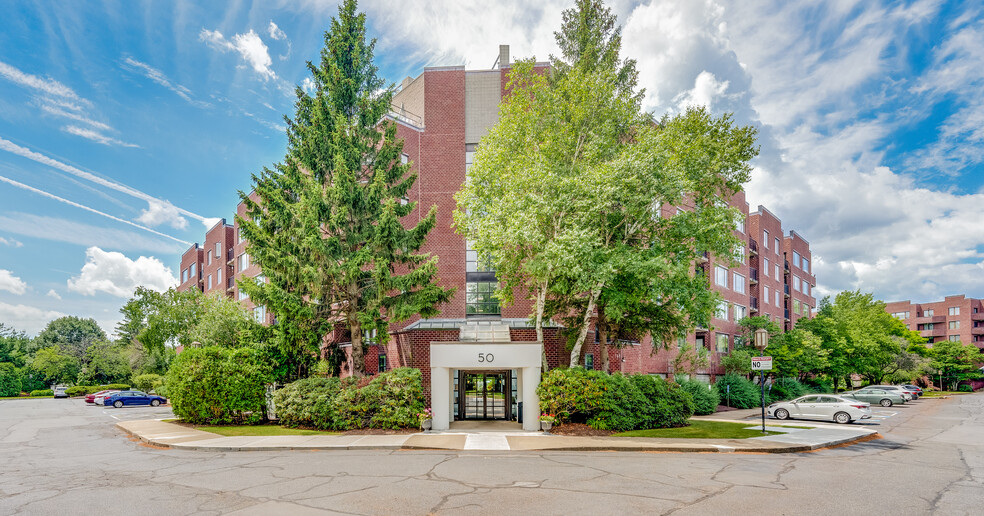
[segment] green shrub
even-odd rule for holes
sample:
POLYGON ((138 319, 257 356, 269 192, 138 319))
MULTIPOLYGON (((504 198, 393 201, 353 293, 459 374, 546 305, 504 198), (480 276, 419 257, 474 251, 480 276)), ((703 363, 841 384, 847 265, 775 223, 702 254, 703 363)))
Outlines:
POLYGON ((154 374, 142 374, 144 375, 139 375, 133 378, 134 387, 139 390, 146 392, 156 391, 156 389, 162 385, 164 379, 160 375, 154 374))
POLYGON ((795 399, 808 393, 808 388, 794 378, 779 378, 773 384, 767 394, 772 402, 778 401, 795 399))
POLYGON ((806 387, 808 392, 820 394, 830 394, 834 393, 834 388, 831 382, 820 378, 814 378, 810 379, 802 380, 802 384, 806 387))
POLYGON ((677 381, 683 390, 690 394, 693 402, 695 415, 707 415, 715 413, 720 402, 720 399, 716 390, 711 385, 695 379, 678 379, 677 381))
POLYGON ((967 384, 960 384, 962 385, 958 385, 957 392, 973 392, 973 389, 971 385, 967 384))
POLYGON ((343 429, 372 428, 415 428, 419 423, 417 416, 425 407, 422 385, 422 376, 420 370, 415 368, 397 368, 373 377, 364 387, 350 385, 342 389, 334 401, 337 412, 337 425, 343 429))
POLYGON ((8 362, 0 363, 0 396, 5 397, 18 396, 22 388, 22 376, 20 370, 13 365, 15 364, 8 362))
POLYGON ((165 379, 165 384, 173 412, 183 420, 196 424, 257 424, 265 418, 265 385, 270 380, 272 369, 261 353, 251 348, 232 349, 215 346, 187 349, 176 357, 165 379))
POLYGON ((341 381, 337 378, 315 377, 296 381, 277 391, 274 395, 274 400, 277 416, 281 425, 289 427, 305 426, 326 430, 340 429, 338 421, 336 406, 336 399, 341 390, 341 381))
MULTIPOLYGON (((74 386, 66 389, 66 395, 71 397, 84 395, 90 393, 89 389, 96 388, 93 386, 74 386)), ((94 392, 99 392, 97 391, 91 391, 94 392)))
POLYGON ((626 431, 638 428, 643 424, 647 413, 651 413, 653 409, 649 400, 628 377, 619 373, 609 374, 598 371, 590 371, 589 375, 600 383, 603 393, 601 407, 586 423, 590 426, 597 429, 620 431, 626 431))
POLYGON ((54 394, 52 390, 50 389, 43 389, 39 390, 34 390, 30 392, 30 396, 53 396, 54 394))
POLYGON ((637 374, 629 377, 635 385, 647 400, 649 404, 639 407, 643 409, 649 409, 646 413, 640 414, 641 420, 637 428, 644 429, 678 427, 687 425, 689 419, 694 413, 694 405, 692 396, 675 383, 671 383, 657 376, 637 374))
POLYGON ((746 409, 760 406, 761 402, 759 389, 750 381, 744 377, 734 374, 726 374, 715 382, 715 387, 721 400, 730 406, 741 409, 746 409))
POLYGON ((542 375, 541 381, 537 388, 537 393, 540 400, 540 413, 548 413, 556 416, 558 424, 569 423, 587 423, 590 418, 599 411, 603 402, 604 394, 602 387, 589 372, 583 368, 559 368, 550 370, 542 375))

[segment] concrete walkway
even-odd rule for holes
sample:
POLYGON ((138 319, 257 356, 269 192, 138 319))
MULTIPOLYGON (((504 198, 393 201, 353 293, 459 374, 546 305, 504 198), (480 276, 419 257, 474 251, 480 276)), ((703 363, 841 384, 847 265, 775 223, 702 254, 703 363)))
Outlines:
MULTIPOLYGON (((154 446, 192 450, 223 451, 330 450, 374 449, 391 450, 560 451, 637 451, 660 452, 733 452, 784 453, 808 451, 861 440, 878 433, 871 429, 849 425, 816 425, 799 421, 794 426, 812 426, 809 430, 770 423, 766 429, 784 432, 780 434, 746 439, 688 439, 613 437, 586 437, 553 435, 541 432, 524 432, 520 428, 496 427, 489 431, 470 424, 441 432, 422 432, 413 434, 381 435, 253 436, 228 437, 157 420, 138 420, 117 423, 118 427, 138 439, 154 446)), ((726 419, 719 417, 712 420, 742 422, 755 429, 755 423, 738 418, 726 419)), ((706 415, 699 419, 713 419, 706 415)))

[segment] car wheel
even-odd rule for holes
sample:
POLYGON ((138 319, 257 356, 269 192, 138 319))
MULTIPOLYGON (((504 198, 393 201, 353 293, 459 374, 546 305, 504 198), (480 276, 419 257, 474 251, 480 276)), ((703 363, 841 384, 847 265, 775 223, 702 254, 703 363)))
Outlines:
POLYGON ((789 413, 787 410, 783 409, 777 409, 774 413, 775 417, 780 420, 785 420, 789 418, 789 413))
POLYGON ((834 416, 834 421, 839 424, 846 424, 851 422, 851 418, 849 414, 845 412, 837 412, 834 416))
POLYGON ((160 400, 155 399, 153 400, 152 400, 150 404, 155 407, 159 406, 161 404, 160 400))
POLYGON ((117 408, 121 408, 125 405, 124 404, 121 400, 118 400, 113 403, 114 408, 115 407, 117 408))
POLYGON ((891 407, 893 404, 892 400, 888 399, 883 399, 880 401, 880 405, 884 407, 891 407))

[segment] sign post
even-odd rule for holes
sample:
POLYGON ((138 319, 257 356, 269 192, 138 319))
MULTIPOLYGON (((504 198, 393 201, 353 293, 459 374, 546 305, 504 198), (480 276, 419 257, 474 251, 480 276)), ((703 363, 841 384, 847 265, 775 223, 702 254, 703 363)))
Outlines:
POLYGON ((761 408, 762 432, 765 433, 765 415, 764 394, 765 390, 764 381, 764 372, 772 369, 772 357, 766 357, 752 357, 751 362, 752 370, 758 370, 760 373, 761 401, 761 408))

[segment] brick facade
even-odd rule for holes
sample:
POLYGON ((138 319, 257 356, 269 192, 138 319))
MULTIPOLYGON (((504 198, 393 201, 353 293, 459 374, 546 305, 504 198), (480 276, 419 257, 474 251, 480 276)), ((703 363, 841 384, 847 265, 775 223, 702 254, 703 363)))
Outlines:
POLYGON ((919 331, 920 335, 927 339, 930 347, 932 343, 948 340, 958 340, 965 344, 972 343, 984 350, 984 302, 980 299, 968 298, 963 295, 945 296, 943 301, 924 303, 913 303, 909 300, 886 303, 886 311, 902 320, 910 330, 919 331))

